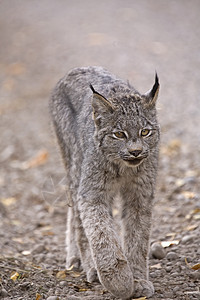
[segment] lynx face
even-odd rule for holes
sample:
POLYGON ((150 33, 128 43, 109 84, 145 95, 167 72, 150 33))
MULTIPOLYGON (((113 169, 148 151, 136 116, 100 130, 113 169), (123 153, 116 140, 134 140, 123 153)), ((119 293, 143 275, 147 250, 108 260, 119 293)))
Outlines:
POLYGON ((157 123, 155 105, 159 87, 157 76, 156 81, 153 88, 149 93, 143 96, 127 94, 122 93, 120 96, 117 92, 118 98, 112 97, 106 99, 95 91, 92 86, 93 94, 93 118, 95 122, 96 132, 95 136, 99 143, 99 145, 106 155, 109 160, 121 163, 121 162, 130 167, 135 167, 140 165, 149 155, 157 145, 159 140, 159 127, 157 123), (154 94, 152 91, 154 88, 154 94))
POLYGON ((112 127, 105 128, 96 132, 99 139, 101 147, 105 152, 110 160, 118 161, 122 161, 128 166, 132 167, 137 166, 143 162, 149 155, 151 151, 157 144, 159 140, 159 129, 157 125, 152 123, 146 119, 141 119, 137 116, 135 116, 134 121, 130 120, 125 122, 118 120, 116 124, 112 127))

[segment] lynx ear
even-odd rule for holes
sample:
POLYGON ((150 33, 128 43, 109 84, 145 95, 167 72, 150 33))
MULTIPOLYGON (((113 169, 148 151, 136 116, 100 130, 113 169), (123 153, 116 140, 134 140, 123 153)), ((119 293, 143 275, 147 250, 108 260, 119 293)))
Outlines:
POLYGON ((159 88, 160 87, 159 80, 156 72, 155 74, 155 82, 151 90, 150 90, 146 93, 144 94, 145 98, 145 104, 148 108, 149 107, 155 106, 157 98, 158 98, 159 88))
POLYGON ((99 119, 100 121, 101 116, 105 115, 114 111, 114 109, 111 103, 103 96, 97 92, 95 90, 91 84, 90 83, 90 87, 93 93, 92 105, 93 109, 93 118, 97 124, 99 119))

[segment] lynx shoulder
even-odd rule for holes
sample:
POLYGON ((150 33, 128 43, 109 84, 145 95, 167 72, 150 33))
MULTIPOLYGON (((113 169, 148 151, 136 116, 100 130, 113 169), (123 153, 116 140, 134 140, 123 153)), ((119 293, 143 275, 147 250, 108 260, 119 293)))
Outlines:
POLYGON ((87 281, 99 280, 104 287, 115 296, 124 299, 139 296, 145 296, 150 297, 154 291, 153 285, 148 279, 148 248, 151 223, 152 208, 157 171, 160 133, 156 110, 156 102, 159 90, 159 82, 156 74, 153 87, 146 93, 141 94, 128 83, 116 77, 101 67, 74 68, 70 73, 60 80, 55 88, 50 101, 50 109, 52 120, 66 170, 70 201, 74 205, 68 209, 66 244, 67 250, 67 267, 73 264, 78 267, 82 266, 87 276, 87 281), (116 221, 112 214, 112 209, 115 199, 118 199, 119 224, 120 232, 116 230, 116 221))

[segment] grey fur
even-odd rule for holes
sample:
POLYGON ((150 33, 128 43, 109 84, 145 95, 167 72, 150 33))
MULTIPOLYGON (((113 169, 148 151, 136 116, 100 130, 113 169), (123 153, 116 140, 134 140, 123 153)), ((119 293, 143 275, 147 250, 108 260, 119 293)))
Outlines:
POLYGON ((145 296, 150 297, 154 291, 153 285, 148 279, 148 250, 154 192, 158 162, 160 132, 157 121, 155 104, 158 95, 159 85, 157 75, 154 86, 148 93, 141 95, 129 84, 117 78, 101 67, 76 68, 58 82, 50 101, 50 110, 57 138, 67 173, 68 185, 73 205, 68 211, 67 246, 67 268, 72 264, 83 267, 90 282, 99 279, 103 286, 115 296, 124 299, 132 297, 145 296), (120 200, 119 210, 120 214, 120 235, 117 231, 112 213, 112 207, 117 195, 120 200))

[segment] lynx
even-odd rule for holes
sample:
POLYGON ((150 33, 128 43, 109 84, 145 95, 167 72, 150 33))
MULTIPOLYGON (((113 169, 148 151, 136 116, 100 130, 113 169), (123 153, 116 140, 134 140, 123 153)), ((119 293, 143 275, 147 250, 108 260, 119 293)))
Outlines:
POLYGON ((67 267, 71 266, 82 267, 86 273, 88 282, 99 280, 104 287, 116 297, 123 299, 142 296, 150 297, 154 292, 153 284, 148 280, 148 253, 153 201, 158 163, 160 133, 155 106, 159 89, 159 81, 156 73, 155 82, 151 90, 144 94, 140 94, 128 83, 116 77, 101 67, 74 68, 69 74, 59 81, 53 92, 50 103, 50 110, 55 131, 67 174, 69 196, 73 204, 68 210, 66 239, 67 243, 67 267), (113 207, 118 199, 118 227, 116 227, 116 219, 113 215, 113 207))

